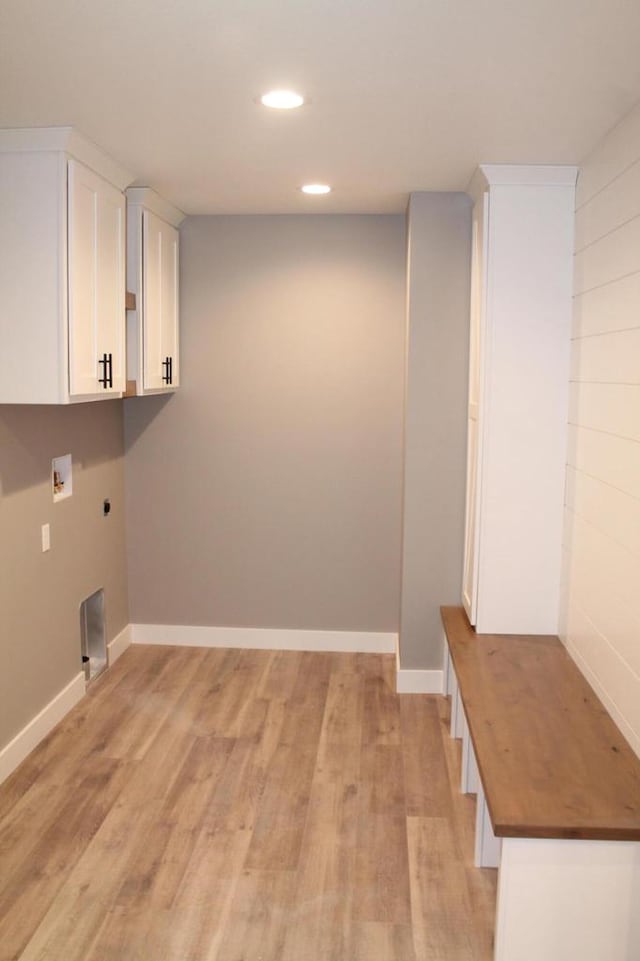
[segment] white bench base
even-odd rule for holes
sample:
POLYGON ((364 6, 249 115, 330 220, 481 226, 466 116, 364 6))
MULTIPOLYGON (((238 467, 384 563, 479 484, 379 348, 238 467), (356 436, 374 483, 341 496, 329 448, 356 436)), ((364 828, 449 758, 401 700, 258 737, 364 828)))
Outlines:
POLYGON ((494 961, 640 961, 640 842, 518 838, 498 838, 494 835, 450 653, 445 639, 445 690, 451 697, 451 737, 462 738, 461 792, 477 794, 475 841, 475 864, 479 867, 499 867, 494 961))
POLYGON ((640 958, 640 844, 633 842, 503 838, 499 869, 494 961, 633 961, 640 958))

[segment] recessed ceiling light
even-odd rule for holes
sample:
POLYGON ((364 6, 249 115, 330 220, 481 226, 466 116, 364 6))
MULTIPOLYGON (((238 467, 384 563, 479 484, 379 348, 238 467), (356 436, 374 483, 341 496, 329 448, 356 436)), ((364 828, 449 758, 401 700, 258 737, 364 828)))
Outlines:
POLYGON ((263 105, 271 108, 284 110, 293 109, 302 106, 305 101, 303 96, 293 91, 287 90, 274 90, 266 93, 260 97, 260 101, 263 105))
POLYGON ((314 183, 316 184, 308 184, 301 187, 302 192, 306 194, 317 195, 328 194, 331 190, 330 185, 314 183))

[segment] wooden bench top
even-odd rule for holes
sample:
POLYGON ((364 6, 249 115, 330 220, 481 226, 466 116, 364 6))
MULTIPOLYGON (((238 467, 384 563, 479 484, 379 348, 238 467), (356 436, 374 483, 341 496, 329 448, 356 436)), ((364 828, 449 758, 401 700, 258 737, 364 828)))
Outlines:
POLYGON ((441 613, 495 836, 640 841, 640 762, 557 637, 508 635, 476 635, 461 607, 442 607, 441 613))

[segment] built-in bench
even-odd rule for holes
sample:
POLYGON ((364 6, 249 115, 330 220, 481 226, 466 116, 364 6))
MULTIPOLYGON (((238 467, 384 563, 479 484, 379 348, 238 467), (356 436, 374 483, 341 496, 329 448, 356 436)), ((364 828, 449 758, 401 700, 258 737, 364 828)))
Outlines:
POLYGON ((495 961, 640 961, 640 762, 557 637, 541 636, 476 635, 462 608, 446 607, 441 609, 445 633, 445 692, 451 695, 451 734, 462 739, 462 791, 477 793, 476 865, 499 867, 495 961))

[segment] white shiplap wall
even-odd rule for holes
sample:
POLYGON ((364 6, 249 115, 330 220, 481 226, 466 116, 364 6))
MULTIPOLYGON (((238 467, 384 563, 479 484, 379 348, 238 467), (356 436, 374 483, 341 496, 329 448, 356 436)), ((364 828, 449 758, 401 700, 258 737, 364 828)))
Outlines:
POLYGON ((565 643, 636 751, 640 756, 640 105, 604 139, 582 165, 577 190, 575 279, 566 497, 562 635, 565 643))

